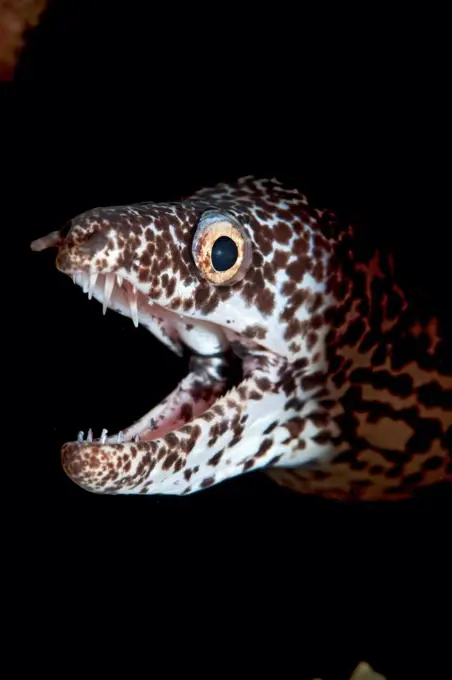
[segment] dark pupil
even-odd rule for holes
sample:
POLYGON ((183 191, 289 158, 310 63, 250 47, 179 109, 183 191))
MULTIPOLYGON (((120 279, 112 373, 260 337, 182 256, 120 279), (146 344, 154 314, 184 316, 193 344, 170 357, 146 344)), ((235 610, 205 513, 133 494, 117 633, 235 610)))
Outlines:
POLYGON ((213 267, 218 271, 225 271, 231 268, 236 262, 238 255, 238 250, 236 244, 230 237, 222 236, 215 241, 212 248, 211 257, 213 267))

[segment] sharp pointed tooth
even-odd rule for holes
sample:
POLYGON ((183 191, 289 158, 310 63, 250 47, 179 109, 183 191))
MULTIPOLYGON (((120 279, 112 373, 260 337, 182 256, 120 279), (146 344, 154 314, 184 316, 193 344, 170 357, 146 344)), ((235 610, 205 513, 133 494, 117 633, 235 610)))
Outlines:
POLYGON ((89 283, 88 296, 90 300, 92 298, 92 294, 96 283, 97 278, 97 274, 91 274, 89 278, 89 283))
POLYGON ((123 282, 123 280, 122 276, 118 275, 116 275, 117 283, 119 287, 121 287, 123 282))
POLYGON ((104 294, 103 305, 103 314, 105 315, 109 301, 110 301, 111 296, 115 283, 115 274, 107 274, 105 278, 104 294))
POLYGON ((103 429, 101 433, 101 435, 100 440, 101 444, 105 444, 108 432, 108 430, 104 429, 103 429))
POLYGON ((135 286, 132 287, 133 294, 135 297, 137 292, 135 286))
POLYGON ((82 282, 83 292, 86 293, 89 291, 90 285, 90 279, 89 275, 85 274, 82 274, 81 276, 82 282))
POLYGON ((72 277, 73 283, 76 284, 77 282, 77 276, 74 272, 72 275, 72 277))
POLYGON ((92 442, 93 440, 93 433, 91 428, 90 428, 87 435, 87 440, 88 442, 92 442))
POLYGON ((136 328, 139 325, 138 318, 137 297, 135 288, 133 288, 133 292, 128 294, 128 300, 130 308, 132 319, 135 326, 136 328))
POLYGON ((81 431, 78 433, 77 440, 79 442, 83 442, 84 433, 85 432, 81 431))
POLYGON ((123 443, 124 439, 124 435, 122 431, 120 431, 117 436, 117 443, 123 443))
POLYGON ((138 442, 139 440, 139 436, 140 435, 136 434, 133 439, 134 442, 138 442))

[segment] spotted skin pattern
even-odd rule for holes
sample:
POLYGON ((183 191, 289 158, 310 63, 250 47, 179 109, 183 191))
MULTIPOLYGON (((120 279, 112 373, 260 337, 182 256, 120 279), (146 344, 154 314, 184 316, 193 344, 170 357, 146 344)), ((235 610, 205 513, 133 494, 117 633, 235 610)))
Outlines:
POLYGON ((58 247, 56 265, 61 272, 70 275, 98 301, 144 325, 177 354, 185 344, 194 351, 189 374, 169 397, 124 432, 120 440, 117 435, 99 440, 67 442, 62 448, 62 465, 69 478, 88 491, 111 494, 190 494, 249 471, 264 470, 278 483, 298 492, 342 500, 391 500, 409 498, 416 489, 452 479, 452 370, 437 318, 417 317, 398 283, 394 264, 388 252, 369 249, 350 224, 341 224, 332 212, 311 207, 303 194, 276 181, 246 177, 231 185, 222 184, 202 190, 179 202, 96 208, 76 217, 66 227, 32 243, 32 249, 58 247), (241 279, 230 285, 212 285, 195 264, 191 241, 204 212, 214 210, 237 221, 251 247, 252 257, 241 279), (239 385, 227 388, 228 367, 225 352, 231 350, 242 359, 243 378, 239 385))

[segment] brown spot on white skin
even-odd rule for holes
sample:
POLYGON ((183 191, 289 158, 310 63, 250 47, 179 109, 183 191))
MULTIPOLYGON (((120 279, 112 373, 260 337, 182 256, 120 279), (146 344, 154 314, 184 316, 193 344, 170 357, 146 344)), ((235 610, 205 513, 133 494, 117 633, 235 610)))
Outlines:
POLYGON ((452 367, 441 320, 421 314, 406 298, 388 255, 369 251, 350 224, 342 224, 330 211, 313 208, 296 188, 285 187, 277 181, 243 178, 235 184, 203 189, 181 202, 89 209, 59 230, 33 242, 32 249, 58 248, 56 266, 88 291, 95 300, 145 326, 178 355, 186 342, 194 353, 189 374, 168 398, 123 432, 123 443, 114 435, 102 440, 69 442, 62 449, 63 468, 73 481, 93 493, 185 494, 197 492, 231 477, 261 469, 294 490, 343 500, 388 500, 409 497, 415 489, 452 478, 452 367), (217 235, 229 235, 236 245, 239 256, 227 272, 213 271, 211 251, 217 235), (235 388, 228 385, 230 369, 225 359, 229 348, 242 360, 243 379, 235 388))

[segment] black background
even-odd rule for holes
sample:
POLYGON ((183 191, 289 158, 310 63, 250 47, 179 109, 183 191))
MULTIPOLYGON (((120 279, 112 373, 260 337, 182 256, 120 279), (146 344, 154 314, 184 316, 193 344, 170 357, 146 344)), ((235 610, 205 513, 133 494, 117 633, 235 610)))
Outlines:
MULTIPOLYGON (((434 490, 409 503, 351 508, 286 493, 260 473, 243 476, 189 497, 98 497, 80 490, 66 478, 60 467, 59 447, 82 429, 117 431, 150 408, 176 385, 187 368, 143 329, 99 307, 54 268, 55 251, 30 253, 29 241, 60 227, 67 219, 93 206, 179 198, 202 186, 246 174, 296 176, 313 201, 367 221, 376 237, 392 242, 411 288, 424 285, 433 305, 448 313, 450 202, 447 169, 450 152, 446 80, 439 18, 430 26, 424 17, 381 15, 309 18, 307 6, 279 15, 269 5, 249 14, 219 4, 204 10, 159 7, 145 13, 144 4, 126 2, 120 7, 94 2, 53 2, 38 28, 30 35, 13 84, 4 86, 4 214, 7 234, 12 237, 7 264, 16 282, 13 303, 16 325, 14 394, 18 396, 15 454, 23 482, 15 496, 38 522, 40 539, 48 546, 66 535, 84 556, 85 536, 104 521, 117 539, 107 549, 131 554, 130 533, 141 532, 140 550, 159 560, 170 544, 181 568, 218 548, 240 582, 239 619, 257 590, 259 603, 287 606, 265 631, 276 644, 288 644, 283 665, 296 664, 297 678, 344 678, 362 657, 393 678, 417 677, 415 670, 443 668, 440 616, 447 616, 447 578, 450 586, 450 498, 445 490, 434 490), (307 622, 317 644, 307 643, 298 627, 307 622)), ((230 579, 220 578, 204 607, 218 614, 216 599, 230 579)))

